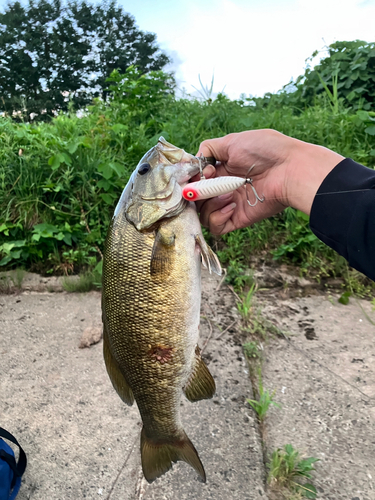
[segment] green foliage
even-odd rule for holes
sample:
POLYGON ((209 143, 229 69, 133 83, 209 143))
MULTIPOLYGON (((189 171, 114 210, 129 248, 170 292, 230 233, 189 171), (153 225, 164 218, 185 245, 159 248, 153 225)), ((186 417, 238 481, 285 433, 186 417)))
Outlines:
MULTIPOLYGON (((353 41, 339 41, 332 44, 327 48, 328 56, 324 58, 313 69, 307 68, 304 75, 297 84, 298 90, 298 96, 305 105, 312 105, 316 96, 326 91, 336 113, 338 109, 338 99, 343 99, 345 105, 356 109, 370 110, 375 100, 375 91, 373 83, 375 76, 375 43, 369 43, 359 40, 353 41)), ((316 51, 311 58, 317 56, 316 51)))
POLYGON ((352 294, 351 292, 347 291, 346 291, 339 297, 338 302, 344 305, 348 305, 350 297, 352 294))
MULTIPOLYGON (((21 267, 45 273, 66 274, 91 272, 101 259, 106 234, 115 206, 130 175, 145 152, 153 146, 160 135, 191 153, 196 152, 202 140, 248 129, 272 128, 302 140, 323 145, 370 167, 375 163, 375 114, 369 111, 347 109, 340 100, 335 113, 327 100, 321 99, 313 106, 296 111, 292 104, 272 98, 254 101, 252 106, 246 99, 231 101, 221 93, 214 99, 176 99, 173 94, 173 82, 168 74, 158 71, 146 72, 131 65, 124 73, 113 71, 108 80, 111 96, 106 101, 99 99, 78 117, 72 110, 56 117, 48 123, 16 123, 5 117, 0 117, 0 266, 6 269, 21 267)), ((256 255, 264 260, 273 258, 297 264, 303 272, 319 279, 325 276, 343 276, 351 280, 344 260, 315 238, 309 230, 307 217, 300 212, 289 209, 280 215, 226 235, 217 240, 219 258, 227 270, 227 280, 240 295, 250 288, 254 280, 248 270, 251 258, 256 255)), ((261 335, 269 329, 260 315, 252 315, 247 327, 261 335)), ((367 284, 356 285, 353 277, 352 288, 367 294, 367 284)), ((247 310, 252 307, 250 293, 247 310)))
POLYGON ((63 285, 64 290, 70 293, 84 293, 99 288, 98 283, 98 277, 96 273, 90 272, 82 274, 77 277, 65 277, 62 282, 62 287, 63 285))
POLYGON ((169 62, 169 58, 157 47, 155 34, 143 32, 136 27, 135 20, 113 1, 93 4, 85 0, 73 0, 63 4, 58 0, 30 0, 25 7, 17 1, 8 4, 0 15, 0 76, 1 109, 12 116, 13 112, 17 118, 29 120, 31 112, 37 114, 36 120, 44 120, 61 110, 67 110, 70 102, 77 107, 81 107, 91 102, 94 96, 102 95, 106 98, 106 80, 115 69, 124 72, 130 65, 137 65, 142 73, 160 70, 169 62))
POLYGON ((244 355, 245 354, 249 359, 253 360, 257 360, 262 358, 261 350, 259 345, 258 342, 254 341, 250 341, 243 344, 244 355))
POLYGON ((285 489, 298 494, 305 498, 314 499, 317 497, 317 490, 312 484, 308 483, 301 484, 300 481, 304 479, 312 479, 311 472, 315 470, 313 466, 319 459, 313 457, 302 459, 299 452, 294 449, 292 445, 288 444, 282 449, 279 448, 273 452, 269 461, 268 466, 269 470, 268 481, 273 488, 283 491, 285 489))
POLYGON ((251 406, 257 414, 260 422, 263 423, 265 419, 270 406, 272 405, 279 408, 280 405, 274 401, 275 390, 271 393, 267 390, 264 389, 261 376, 259 371, 258 393, 258 397, 259 396, 257 400, 247 399, 247 401, 251 406))
POLYGON ((237 307, 241 315, 244 320, 249 320, 252 312, 253 306, 253 299, 255 294, 257 290, 257 286, 255 282, 253 282, 248 292, 244 295, 243 299, 239 302, 237 303, 237 307))

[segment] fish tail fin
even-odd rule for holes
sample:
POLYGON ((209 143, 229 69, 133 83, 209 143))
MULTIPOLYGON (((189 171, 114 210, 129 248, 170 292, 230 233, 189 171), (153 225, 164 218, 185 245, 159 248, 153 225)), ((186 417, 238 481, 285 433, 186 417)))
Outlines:
POLYGON ((143 427, 141 434, 141 456, 143 472, 146 480, 150 483, 165 473, 172 468, 172 463, 180 460, 186 462, 194 468, 204 482, 206 481, 206 477, 203 465, 194 446, 183 430, 181 436, 174 440, 169 441, 165 440, 155 440, 147 437, 143 427))

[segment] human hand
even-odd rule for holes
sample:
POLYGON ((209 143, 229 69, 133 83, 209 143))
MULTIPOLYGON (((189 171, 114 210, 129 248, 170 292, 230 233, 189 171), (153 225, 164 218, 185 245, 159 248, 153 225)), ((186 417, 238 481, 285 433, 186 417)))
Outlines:
POLYGON ((207 157, 213 156, 220 162, 216 164, 216 169, 210 166, 205 169, 206 178, 229 175, 247 178, 252 177, 254 187, 260 198, 265 197, 263 204, 259 201, 252 207, 256 200, 254 192, 248 184, 229 194, 203 201, 197 203, 201 223, 214 234, 224 234, 230 231, 247 226, 278 213, 288 206, 292 206, 309 214, 315 194, 324 178, 343 157, 325 148, 296 140, 273 130, 256 130, 224 136, 226 137, 204 141, 199 148, 198 156, 202 154, 207 157))

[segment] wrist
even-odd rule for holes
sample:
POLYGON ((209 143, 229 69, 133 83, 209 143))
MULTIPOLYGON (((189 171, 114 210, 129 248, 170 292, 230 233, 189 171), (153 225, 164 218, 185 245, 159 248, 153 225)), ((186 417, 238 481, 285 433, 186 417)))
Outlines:
POLYGON ((290 206, 310 215, 311 207, 317 191, 325 178, 344 157, 337 153, 324 147, 308 143, 295 139, 291 139, 288 158, 286 161, 286 166, 284 182, 285 196, 290 206))

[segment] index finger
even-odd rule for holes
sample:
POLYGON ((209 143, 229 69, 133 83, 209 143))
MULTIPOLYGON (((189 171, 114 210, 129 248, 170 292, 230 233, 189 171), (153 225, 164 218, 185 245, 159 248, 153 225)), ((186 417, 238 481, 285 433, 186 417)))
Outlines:
POLYGON ((219 138, 206 140, 201 143, 197 155, 198 156, 201 154, 206 157, 214 157, 218 161, 224 162, 229 160, 229 155, 228 148, 229 144, 232 134, 219 138))

